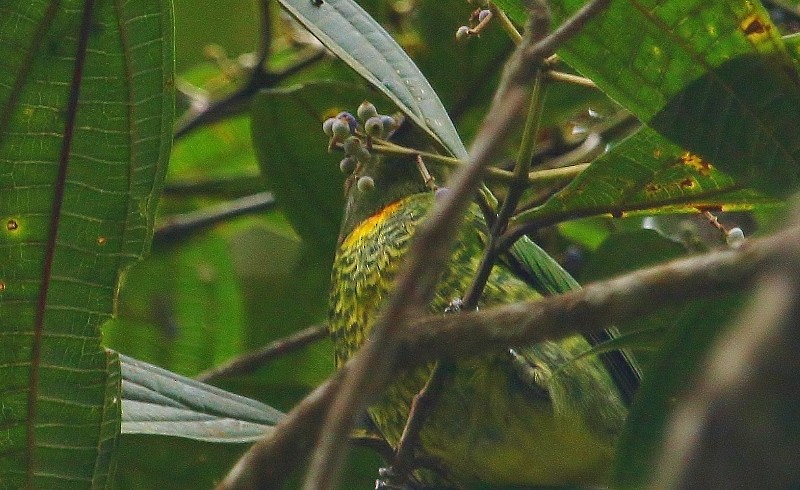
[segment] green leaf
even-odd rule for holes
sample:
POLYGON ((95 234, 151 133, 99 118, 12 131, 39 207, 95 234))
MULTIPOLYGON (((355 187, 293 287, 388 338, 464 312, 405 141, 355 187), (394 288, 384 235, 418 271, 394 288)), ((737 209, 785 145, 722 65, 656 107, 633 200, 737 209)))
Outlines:
POLYGON ((532 277, 536 280, 538 288, 546 294, 554 295, 563 293, 580 288, 579 283, 552 257, 526 236, 516 241, 511 249, 511 254, 524 265, 525 269, 531 273, 532 277))
POLYGON ((213 489, 247 449, 250 444, 223 444, 176 437, 142 434, 121 434, 119 448, 119 460, 127 462, 117 469, 114 488, 118 490, 132 490, 155 489, 184 490, 213 489))
MULTIPOLYGON (((257 173, 257 165, 250 138, 250 117, 238 116, 205 126, 201 126, 176 142, 173 148, 167 178, 167 185, 174 181, 223 179, 237 177, 254 177, 257 173)), ((263 190, 264 186, 262 182, 259 190, 263 190)))
POLYGON ((0 402, 4 435, 0 448, 0 480, 7 488, 80 488, 109 486, 119 425, 119 380, 115 355, 101 348, 100 325, 113 314, 115 292, 122 269, 147 252, 156 205, 168 155, 173 121, 173 49, 171 8, 169 1, 151 0, 124 3, 81 1, 48 2, 19 0, 3 3, 0 7, 0 146, 0 337, 0 402))
POLYGON ((800 88, 793 68, 781 57, 752 54, 738 56, 723 64, 713 72, 694 81, 670 101, 649 123, 666 136, 710 160, 734 177, 737 181, 775 195, 784 195, 796 188, 800 181, 800 133, 798 129, 796 108, 800 106, 800 88), (708 120, 708 114, 715 114, 711 125, 708 120), (795 77, 786 76, 789 70, 795 77))
POLYGON ((261 437, 283 417, 282 413, 264 404, 182 376, 144 362, 120 355, 122 379, 122 432, 126 434, 152 434, 173 436, 212 442, 238 443, 255 441, 261 437))
POLYGON ((742 189, 742 185, 710 163, 674 144, 651 129, 643 128, 598 158, 565 188, 538 207, 519 214, 514 220, 518 222, 533 221, 544 224, 550 224, 564 220, 607 213, 617 216, 636 213, 657 214, 681 212, 695 212, 698 208, 751 209, 755 206, 775 204, 777 200, 750 190, 742 189))
MULTIPOLYGON (((722 0, 713 2, 678 0, 656 2, 652 0, 633 0, 628 2, 615 2, 558 51, 563 59, 583 74, 593 79, 603 91, 672 141, 709 161, 733 177, 741 186, 753 186, 768 193, 782 195, 796 187, 800 180, 800 132, 794 108, 800 106, 800 84, 792 61, 777 30, 760 4, 749 0, 722 0)), ((560 22, 584 4, 583 0, 562 0, 551 4, 555 22, 560 22)), ((506 0, 498 3, 515 13, 520 2, 506 0)))
POLYGON ((322 2, 312 2, 308 0, 279 0, 282 6, 329 49, 386 96, 416 124, 457 158, 466 158, 467 152, 437 94, 411 59, 386 31, 366 12, 352 0, 326 0, 322 2))

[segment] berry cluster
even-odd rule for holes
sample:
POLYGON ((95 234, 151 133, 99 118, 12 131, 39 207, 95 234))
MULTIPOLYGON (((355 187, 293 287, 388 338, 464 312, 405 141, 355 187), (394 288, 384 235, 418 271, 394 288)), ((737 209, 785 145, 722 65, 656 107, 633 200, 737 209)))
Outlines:
POLYGON ((486 26, 492 17, 492 12, 487 9, 476 9, 470 18, 470 21, 478 23, 473 28, 466 25, 460 26, 457 30, 455 36, 458 41, 462 41, 468 37, 478 35, 486 26))
MULTIPOLYGON (((358 119, 348 112, 341 112, 336 116, 325 120, 323 124, 323 130, 330 139, 329 144, 329 150, 340 147, 346 155, 340 162, 340 170, 346 174, 356 174, 361 167, 370 162, 373 138, 387 139, 397 127, 397 122, 392 116, 379 114, 372 103, 365 101, 357 109, 358 119), (363 125, 359 125, 359 120, 363 121, 363 125)), ((362 192, 374 189, 374 180, 368 176, 363 176, 357 179, 357 188, 362 192)))

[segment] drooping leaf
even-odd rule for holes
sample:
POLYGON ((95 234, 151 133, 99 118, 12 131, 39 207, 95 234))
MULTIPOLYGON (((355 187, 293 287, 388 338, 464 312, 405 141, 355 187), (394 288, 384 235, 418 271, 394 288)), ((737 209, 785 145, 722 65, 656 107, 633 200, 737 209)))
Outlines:
POLYGON ((212 442, 238 443, 254 441, 261 437, 283 417, 282 413, 264 404, 182 376, 144 362, 120 355, 122 379, 122 432, 128 434, 152 434, 174 436, 212 442))
POLYGON ((329 49, 386 96, 416 124, 453 155, 459 158, 466 158, 466 150, 438 96, 411 59, 387 32, 353 0, 326 0, 321 2, 304 0, 279 0, 282 6, 329 49))
POLYGON ((534 278, 542 291, 548 294, 555 295, 564 293, 580 288, 579 283, 552 257, 525 235, 512 246, 511 254, 524 265, 525 269, 529 271, 534 278))
POLYGON ((170 144, 173 119, 173 49, 171 7, 169 1, 151 0, 124 3, 83 1, 33 2, 18 0, 0 4, 0 180, 0 386, 4 436, 0 446, 0 482, 7 488, 101 488, 110 486, 115 447, 119 431, 119 368, 115 355, 100 347, 100 325, 112 315, 115 292, 121 270, 147 251, 170 144))

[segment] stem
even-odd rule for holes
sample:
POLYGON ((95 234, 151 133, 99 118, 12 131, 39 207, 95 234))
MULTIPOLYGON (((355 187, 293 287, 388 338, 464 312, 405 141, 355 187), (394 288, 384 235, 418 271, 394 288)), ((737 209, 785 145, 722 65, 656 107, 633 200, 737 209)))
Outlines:
POLYGON ((538 207, 530 209, 520 213, 514 217, 508 229, 501 238, 498 245, 501 249, 508 247, 521 236, 543 227, 566 221, 593 216, 606 215, 613 217, 620 217, 627 213, 654 209, 672 204, 679 205, 684 204, 688 210, 696 211, 697 207, 702 204, 702 199, 721 195, 742 189, 741 185, 734 184, 727 188, 715 189, 693 195, 691 200, 688 204, 685 196, 677 196, 671 199, 666 199, 656 202, 645 202, 632 204, 622 203, 591 206, 568 209, 542 209, 538 207))
POLYGON ((515 45, 519 45, 522 40, 522 36, 505 13, 502 9, 498 8, 493 2, 489 2, 488 6, 494 17, 496 17, 501 24, 502 29, 507 33, 515 45))
POLYGON ((223 364, 207 370, 197 375, 196 379, 206 383, 219 378, 249 374, 273 360, 281 356, 295 351, 325 337, 329 334, 327 325, 319 325, 306 328, 286 337, 274 341, 259 349, 236 357, 223 364))
MULTIPOLYGON (((373 150, 383 154, 409 156, 419 156, 427 161, 442 164, 452 168, 457 168, 467 164, 464 160, 433 153, 426 152, 398 145, 394 143, 382 140, 373 139, 373 150)), ((588 167, 590 163, 586 163, 557 168, 533 171, 528 174, 527 183, 533 185, 545 185, 566 183, 573 179, 588 167)), ((510 183, 515 181, 514 173, 494 167, 485 168, 486 180, 491 182, 510 183)))
POLYGON ((543 72, 539 71, 535 77, 533 87, 525 129, 518 153, 512 182, 507 196, 501 207, 496 219, 475 276, 463 299, 465 307, 467 310, 476 308, 481 295, 501 249, 496 246, 500 237, 506 229, 510 218, 514 212, 519 201, 527 186, 529 179, 529 171, 535 147, 544 100, 543 87, 543 72))
POLYGON ((552 70, 547 70, 546 75, 549 80, 570 83, 596 89, 597 86, 591 79, 576 75, 552 70))
POLYGON ((263 192, 229 201, 219 205, 201 209, 194 212, 168 217, 165 222, 155 230, 153 238, 154 244, 171 244, 186 238, 196 232, 232 218, 252 213, 256 213, 270 209, 275 206, 275 199, 271 192, 263 192))

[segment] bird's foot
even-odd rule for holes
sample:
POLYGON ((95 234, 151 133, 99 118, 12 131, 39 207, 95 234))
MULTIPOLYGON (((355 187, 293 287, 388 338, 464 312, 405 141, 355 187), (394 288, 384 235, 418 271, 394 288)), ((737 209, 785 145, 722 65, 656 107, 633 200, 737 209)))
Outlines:
POLYGON ((550 397, 546 377, 541 368, 533 364, 521 355, 514 349, 509 349, 508 352, 511 358, 511 364, 517 376, 528 388, 532 394, 537 397, 546 399, 550 397))

